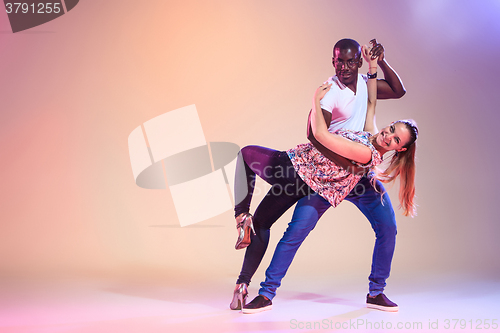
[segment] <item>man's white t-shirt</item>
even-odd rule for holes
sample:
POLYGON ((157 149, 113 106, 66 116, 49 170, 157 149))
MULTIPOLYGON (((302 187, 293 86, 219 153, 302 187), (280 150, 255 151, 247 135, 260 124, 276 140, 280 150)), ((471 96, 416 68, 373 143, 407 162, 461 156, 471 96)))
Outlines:
POLYGON ((342 128, 357 131, 363 131, 366 118, 368 94, 367 89, 367 76, 358 74, 356 94, 346 86, 335 76, 329 78, 327 82, 332 84, 331 88, 326 94, 320 102, 321 108, 332 113, 332 119, 328 130, 331 132, 342 128))

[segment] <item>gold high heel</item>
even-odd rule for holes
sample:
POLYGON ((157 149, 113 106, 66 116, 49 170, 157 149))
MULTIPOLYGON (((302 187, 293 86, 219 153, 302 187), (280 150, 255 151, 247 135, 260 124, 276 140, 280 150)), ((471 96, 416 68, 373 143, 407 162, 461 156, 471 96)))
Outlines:
POLYGON ((245 248, 250 245, 251 241, 250 234, 250 230, 252 230, 253 234, 256 234, 254 229, 253 222, 253 216, 249 213, 242 213, 236 217, 236 226, 238 230, 238 238, 235 247, 236 250, 245 248))
POLYGON ((241 310, 245 305, 246 299, 248 295, 247 287, 249 287, 244 283, 240 283, 242 284, 237 284, 234 291, 233 296, 232 302, 230 304, 230 309, 233 310, 241 310))

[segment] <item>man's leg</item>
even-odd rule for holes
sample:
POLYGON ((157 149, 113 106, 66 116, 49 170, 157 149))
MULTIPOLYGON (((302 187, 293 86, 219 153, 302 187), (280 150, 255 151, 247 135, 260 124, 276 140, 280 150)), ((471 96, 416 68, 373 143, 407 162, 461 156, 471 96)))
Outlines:
POLYGON ((386 280, 390 274, 391 264, 395 248, 397 229, 396 221, 394 211, 390 199, 383 186, 378 180, 376 183, 377 190, 372 186, 368 177, 363 177, 357 185, 346 198, 357 206, 367 218, 370 222, 376 236, 376 240, 373 255, 369 286, 370 296, 376 296, 382 293, 386 284, 386 280))
POLYGON ((271 263, 266 271, 266 281, 261 283, 259 294, 265 296, 272 300, 276 294, 276 289, 281 285, 281 281, 291 264, 298 249, 309 233, 315 226, 319 219, 328 208, 331 207, 330 203, 319 195, 315 193, 299 200, 296 206, 290 224, 276 247, 271 263))

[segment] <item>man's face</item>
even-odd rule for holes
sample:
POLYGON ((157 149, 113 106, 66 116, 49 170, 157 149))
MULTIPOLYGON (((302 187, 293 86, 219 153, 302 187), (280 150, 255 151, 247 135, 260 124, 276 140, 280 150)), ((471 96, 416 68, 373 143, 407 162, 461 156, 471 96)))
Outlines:
POLYGON ((358 51, 358 49, 340 49, 336 48, 334 51, 333 64, 337 76, 342 83, 347 86, 347 85, 355 83, 358 74, 358 70, 362 65, 362 59, 361 55, 358 51))

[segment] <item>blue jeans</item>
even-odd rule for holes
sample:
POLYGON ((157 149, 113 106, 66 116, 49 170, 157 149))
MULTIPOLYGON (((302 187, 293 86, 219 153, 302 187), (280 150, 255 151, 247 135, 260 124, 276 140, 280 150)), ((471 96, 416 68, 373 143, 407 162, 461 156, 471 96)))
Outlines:
MULTIPOLYGON (((391 264, 394 251, 397 229, 394 211, 387 192, 383 196, 383 205, 381 199, 381 194, 386 190, 379 181, 375 182, 379 192, 374 189, 368 177, 363 177, 357 185, 345 199, 356 205, 369 220, 376 236, 375 246, 373 254, 369 286, 370 295, 374 296, 382 293, 386 284, 386 280, 390 274, 391 264)), ((327 200, 316 194, 298 200, 291 222, 277 246, 270 264, 266 272, 266 281, 261 283, 260 294, 272 299, 276 295, 276 291, 287 271, 298 249, 311 230, 315 227, 319 219, 330 206, 327 200)))

